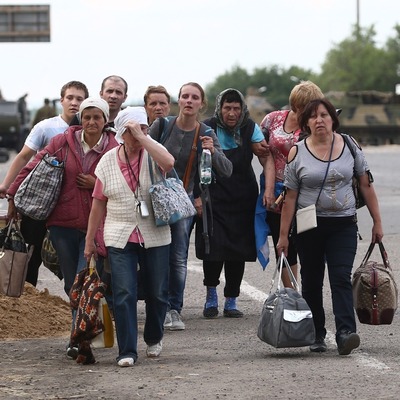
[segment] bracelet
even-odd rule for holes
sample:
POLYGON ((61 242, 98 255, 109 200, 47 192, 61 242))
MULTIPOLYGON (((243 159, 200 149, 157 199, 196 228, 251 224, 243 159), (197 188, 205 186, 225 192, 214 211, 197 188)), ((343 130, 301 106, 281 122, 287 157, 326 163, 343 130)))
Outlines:
POLYGON ((7 201, 13 200, 14 198, 14 197, 7 194, 6 197, 7 201))

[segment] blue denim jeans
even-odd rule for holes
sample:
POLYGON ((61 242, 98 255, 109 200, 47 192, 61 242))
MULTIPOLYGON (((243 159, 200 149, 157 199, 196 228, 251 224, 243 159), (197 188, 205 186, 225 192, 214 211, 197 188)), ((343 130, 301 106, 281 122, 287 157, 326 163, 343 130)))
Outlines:
POLYGON ((181 312, 183 305, 184 292, 187 273, 187 269, 188 251, 190 238, 190 234, 192 229, 193 217, 190 217, 179 221, 171 226, 171 231, 172 241, 170 246, 169 269, 169 292, 168 296, 169 300, 169 305, 168 310, 172 309, 181 312))
POLYGON ((108 247, 108 254, 111 270, 111 280, 113 296, 113 307, 119 351, 117 361, 123 358, 130 357, 136 360, 138 356, 137 349, 137 338, 138 334, 137 321, 137 266, 140 261, 141 268, 141 276, 145 291, 146 313, 146 318, 144 330, 144 340, 149 345, 157 343, 163 338, 163 327, 168 301, 168 270, 169 246, 163 246, 146 249, 138 244, 128 242, 124 249, 108 247))
POLYGON ((297 248, 301 265, 302 293, 312 312, 317 337, 325 337, 326 333, 325 322, 325 314, 323 304, 323 287, 325 268, 325 262, 327 265, 331 291, 333 311, 335 317, 336 333, 343 331, 356 332, 356 324, 353 305, 351 274, 357 247, 357 222, 351 217, 336 218, 318 218, 318 224, 317 228, 302 233, 296 236, 297 248))
POLYGON ((84 257, 85 237, 86 233, 78 229, 55 226, 49 226, 50 238, 54 246, 58 256, 60 264, 60 268, 64 279, 64 290, 67 295, 69 295, 70 290, 75 278, 76 274, 86 267, 87 262, 84 257))

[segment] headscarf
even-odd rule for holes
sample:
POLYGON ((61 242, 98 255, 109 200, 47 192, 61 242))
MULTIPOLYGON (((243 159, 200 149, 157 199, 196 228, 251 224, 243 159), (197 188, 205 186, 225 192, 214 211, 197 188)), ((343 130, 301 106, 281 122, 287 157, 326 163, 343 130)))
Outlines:
POLYGON ((108 122, 109 116, 109 106, 107 102, 104 99, 92 97, 89 97, 82 102, 79 109, 79 119, 82 120, 82 113, 86 108, 93 107, 100 109, 103 113, 106 122, 108 122))
POLYGON ((123 143, 123 139, 122 136, 126 129, 126 126, 129 121, 134 121, 142 125, 148 126, 148 120, 146 111, 144 107, 127 107, 120 111, 114 121, 114 126, 117 132, 115 139, 120 143, 123 143))
POLYGON ((216 106, 214 116, 217 122, 217 126, 221 128, 226 132, 234 137, 236 144, 241 145, 240 130, 248 121, 249 117, 249 113, 244 97, 241 92, 237 90, 232 88, 228 88, 219 94, 216 99, 216 106), (242 110, 241 115, 236 126, 232 128, 227 126, 223 121, 222 114, 222 105, 225 100, 227 94, 232 92, 236 93, 240 96, 242 110))

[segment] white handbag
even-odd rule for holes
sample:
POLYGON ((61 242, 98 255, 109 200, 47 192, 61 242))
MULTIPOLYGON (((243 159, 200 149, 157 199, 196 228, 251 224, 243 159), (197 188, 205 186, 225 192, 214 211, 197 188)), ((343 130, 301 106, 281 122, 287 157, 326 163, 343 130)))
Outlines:
POLYGON ((301 233, 315 228, 317 227, 317 223, 316 210, 315 204, 310 205, 310 206, 297 210, 296 215, 296 219, 297 233, 301 233))

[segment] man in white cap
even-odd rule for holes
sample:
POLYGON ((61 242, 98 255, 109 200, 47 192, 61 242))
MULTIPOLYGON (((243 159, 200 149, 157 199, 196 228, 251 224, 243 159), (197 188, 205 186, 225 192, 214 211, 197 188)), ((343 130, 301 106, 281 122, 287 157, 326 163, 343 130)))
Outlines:
MULTIPOLYGON (((62 113, 58 116, 43 120, 35 125, 27 137, 24 145, 13 161, 3 181, 0 185, 0 198, 4 198, 8 189, 21 170, 31 159, 34 155, 45 147, 53 137, 65 131, 74 117, 83 101, 89 95, 87 87, 82 83, 78 81, 70 81, 61 88, 61 92, 60 103, 62 107, 62 113)), ((46 231, 45 221, 37 221, 33 220, 28 217, 22 216, 21 227, 21 231, 26 242, 34 246, 34 251, 28 265, 28 269, 26 281, 36 287, 39 268, 42 262, 41 255, 41 247, 46 231)))

